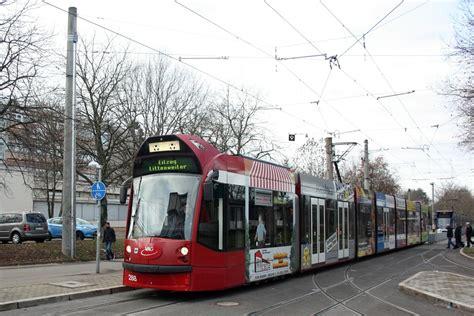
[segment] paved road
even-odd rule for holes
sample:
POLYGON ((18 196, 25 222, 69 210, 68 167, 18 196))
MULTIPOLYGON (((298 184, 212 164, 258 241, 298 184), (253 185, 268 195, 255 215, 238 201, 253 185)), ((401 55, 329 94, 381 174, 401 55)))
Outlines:
POLYGON ((447 250, 443 245, 422 246, 334 268, 280 280, 215 293, 171 293, 147 290, 140 290, 46 305, 6 312, 4 315, 147 315, 167 314, 178 315, 299 315, 469 315, 463 311, 452 309, 442 303, 434 303, 422 297, 412 296, 399 290, 398 283, 421 271, 445 271, 459 273, 469 276, 474 276, 474 267, 471 261, 458 255, 454 250, 447 250))

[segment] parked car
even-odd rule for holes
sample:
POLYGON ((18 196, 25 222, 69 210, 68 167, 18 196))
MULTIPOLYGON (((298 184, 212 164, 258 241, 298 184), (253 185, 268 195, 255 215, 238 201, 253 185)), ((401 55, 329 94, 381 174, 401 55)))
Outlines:
MULTIPOLYGON (((96 237, 97 233, 97 227, 85 220, 76 217, 76 238, 82 240, 85 238, 92 238, 96 237)), ((50 239, 55 238, 62 238, 62 217, 57 217, 48 219, 48 225, 49 237, 50 239)))
POLYGON ((37 242, 44 242, 48 237, 48 227, 46 219, 43 214, 35 212, 19 212, 17 213, 6 213, 0 214, 0 240, 4 243, 11 241, 15 244, 21 243, 22 241, 33 240, 37 242))

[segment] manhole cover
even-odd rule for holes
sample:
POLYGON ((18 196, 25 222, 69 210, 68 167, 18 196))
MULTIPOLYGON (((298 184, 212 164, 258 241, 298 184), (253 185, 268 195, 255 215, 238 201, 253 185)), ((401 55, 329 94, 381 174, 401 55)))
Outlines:
POLYGON ((240 304, 237 302, 219 302, 215 305, 226 307, 238 306, 240 304))
POLYGON ((77 288, 89 286, 94 285, 94 284, 82 282, 76 281, 64 281, 66 282, 49 283, 49 284, 62 287, 71 288, 77 288))

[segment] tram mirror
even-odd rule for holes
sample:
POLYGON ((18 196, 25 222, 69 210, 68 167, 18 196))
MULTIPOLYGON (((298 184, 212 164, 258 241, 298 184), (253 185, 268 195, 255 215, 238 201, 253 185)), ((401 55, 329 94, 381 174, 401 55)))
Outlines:
POLYGON ((130 186, 131 181, 133 178, 134 177, 129 177, 123 182, 120 189, 120 193, 119 200, 120 204, 124 204, 126 203, 128 187, 130 186))
POLYGON ((214 185, 213 180, 217 180, 219 176, 219 172, 217 171, 213 171, 208 174, 208 175, 204 184, 203 193, 203 197, 205 202, 209 202, 213 201, 214 195, 214 185))
POLYGON ((204 200, 205 202, 209 202, 213 201, 213 181, 211 180, 212 181, 207 181, 204 183, 203 194, 204 200))
POLYGON ((125 204, 126 202, 127 196, 128 186, 122 186, 120 189, 120 204, 125 204))

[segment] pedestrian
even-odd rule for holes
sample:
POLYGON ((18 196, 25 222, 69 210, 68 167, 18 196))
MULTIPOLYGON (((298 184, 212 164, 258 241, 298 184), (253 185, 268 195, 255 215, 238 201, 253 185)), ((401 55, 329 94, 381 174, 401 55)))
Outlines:
POLYGON ((106 256, 107 260, 110 260, 115 258, 112 248, 112 244, 116 241, 116 237, 114 229, 111 227, 109 222, 107 222, 105 228, 103 235, 103 241, 105 244, 106 252, 106 256))
POLYGON ((464 244, 461 239, 462 233, 462 229, 461 225, 458 224, 456 228, 454 233, 456 242, 456 247, 454 248, 464 247, 464 244))
POLYGON ((471 246, 472 240, 471 242, 472 234, 472 228, 470 224, 470 222, 466 222, 466 227, 465 231, 467 247, 471 247, 471 246))
POLYGON ((452 241, 453 235, 454 237, 453 232, 453 228, 449 225, 445 228, 447 228, 447 234, 448 244, 447 248, 451 248, 450 247, 452 244, 453 248, 456 248, 456 246, 452 241))

